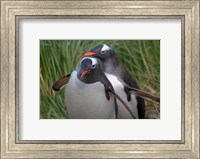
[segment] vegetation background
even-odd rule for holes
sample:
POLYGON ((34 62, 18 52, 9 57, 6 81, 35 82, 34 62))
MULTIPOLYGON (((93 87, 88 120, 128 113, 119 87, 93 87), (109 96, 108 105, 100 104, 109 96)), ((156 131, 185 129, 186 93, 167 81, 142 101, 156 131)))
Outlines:
MULTIPOLYGON (((72 72, 79 64, 82 54, 83 53, 90 50, 99 44, 107 44, 113 47, 120 61, 136 80, 140 88, 141 89, 148 92, 159 95, 160 93, 160 40, 41 40, 40 43, 40 119, 62 119, 67 118, 68 114, 64 102, 64 87, 58 92, 52 91, 52 86, 59 78, 64 76, 72 72)), ((160 118, 160 104, 156 102, 145 99, 146 107, 146 118, 160 118)))

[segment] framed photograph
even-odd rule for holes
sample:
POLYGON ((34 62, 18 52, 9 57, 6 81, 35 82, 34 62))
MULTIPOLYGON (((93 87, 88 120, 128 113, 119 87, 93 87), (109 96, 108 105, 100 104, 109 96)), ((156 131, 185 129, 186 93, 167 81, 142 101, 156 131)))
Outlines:
POLYGON ((1 158, 113 158, 199 158, 199 41, 199 0, 191 1, 111 1, 94 0, 90 1, 50 1, 46 0, 24 1, 18 1, 3 0, 1 4, 1 158))
MULTIPOLYGON (((160 119, 160 106, 159 102, 160 86, 160 40, 153 40, 40 40, 40 118, 43 119, 134 119, 160 119), (113 87, 114 93, 113 95, 110 91, 109 95, 111 99, 107 99, 105 91, 105 87, 109 87, 109 86, 113 87), (124 89, 130 89, 131 95, 130 93, 131 100, 126 100, 129 95, 124 89), (129 84, 129 88, 122 83, 118 78, 129 84), (152 93, 143 92, 137 89, 141 89, 152 93), (89 62, 93 61, 93 65, 89 62)), ((89 25, 95 25, 94 20, 86 20, 93 23, 89 25)), ((109 19, 109 23, 113 22, 109 19)))

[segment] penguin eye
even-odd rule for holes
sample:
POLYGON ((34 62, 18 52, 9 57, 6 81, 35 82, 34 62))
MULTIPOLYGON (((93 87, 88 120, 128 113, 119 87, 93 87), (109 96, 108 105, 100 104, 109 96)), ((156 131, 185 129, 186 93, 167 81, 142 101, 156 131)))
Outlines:
POLYGON ((100 54, 105 54, 106 52, 106 50, 104 50, 100 52, 102 53, 100 54))
POLYGON ((95 64, 90 67, 93 69, 96 67, 96 64, 95 64))

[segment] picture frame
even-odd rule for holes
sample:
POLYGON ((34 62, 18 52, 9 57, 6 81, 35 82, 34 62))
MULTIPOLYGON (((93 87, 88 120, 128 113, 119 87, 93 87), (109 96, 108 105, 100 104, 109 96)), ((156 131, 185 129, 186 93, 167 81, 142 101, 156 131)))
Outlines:
POLYGON ((192 1, 188 0, 184 1, 105 1, 47 1, 49 0, 23 1, 17 0, 15 1, 5 0, 1 2, 1 158, 189 158, 199 158, 199 68, 199 0, 192 1), (23 18, 37 19, 42 18, 72 18, 78 18, 111 19, 116 18, 139 19, 143 18, 152 19, 157 19, 161 18, 168 19, 181 19, 182 33, 181 52, 182 50, 181 59, 182 65, 181 70, 182 74, 181 81, 183 83, 181 87, 181 99, 182 107, 181 111, 182 135, 182 139, 177 141, 176 140, 170 141, 110 141, 76 141, 67 142, 65 141, 20 141, 18 137, 19 135, 19 129, 18 125, 19 119, 19 83, 19 58, 18 21, 23 18))

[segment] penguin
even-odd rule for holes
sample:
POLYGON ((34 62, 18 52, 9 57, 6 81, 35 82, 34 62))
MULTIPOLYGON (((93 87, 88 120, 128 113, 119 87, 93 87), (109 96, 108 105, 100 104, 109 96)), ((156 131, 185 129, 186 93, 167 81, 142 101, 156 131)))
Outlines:
MULTIPOLYGON (((104 72, 109 80, 112 84, 117 94, 128 104, 130 109, 135 113, 136 118, 143 119, 145 118, 145 106, 144 99, 139 96, 137 96, 137 90, 139 90, 138 84, 136 82, 131 76, 129 72, 120 64, 115 52, 113 48, 106 44, 101 44, 87 52, 86 52, 82 55, 85 57, 94 57, 98 58, 102 61, 103 69, 104 72)), ((120 104, 119 106, 118 117, 121 118, 131 118, 130 116, 120 104)))
POLYGON ((120 101, 125 108, 128 113, 133 117, 131 118, 136 118, 128 106, 114 90, 112 85, 102 70, 102 65, 100 60, 96 58, 92 57, 84 57, 80 63, 80 67, 74 70, 71 74, 64 77, 55 82, 52 88, 55 90, 59 90, 63 85, 67 84, 65 92, 65 104, 67 105, 67 109, 70 119, 112 119, 117 118, 118 110, 118 105, 116 101, 116 97, 120 101))

